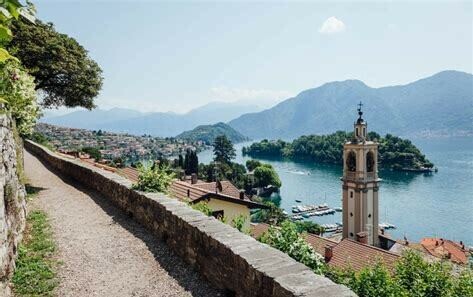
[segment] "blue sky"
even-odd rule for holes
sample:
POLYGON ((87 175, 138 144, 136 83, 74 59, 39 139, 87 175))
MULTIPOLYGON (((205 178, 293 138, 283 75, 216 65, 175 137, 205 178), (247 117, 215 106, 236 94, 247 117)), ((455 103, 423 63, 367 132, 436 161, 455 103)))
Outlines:
POLYGON ((377 2, 223 2, 179 2, 45 1, 35 1, 39 19, 54 22, 58 31, 76 38, 104 70, 104 87, 96 102, 100 108, 122 107, 148 111, 167 111, 182 112, 213 101, 240 101, 266 106, 298 94, 302 90, 315 87, 333 80, 358 79, 373 87, 407 83, 443 70, 452 69, 472 73, 473 31, 472 2, 445 2, 419 1, 410 3, 397 1, 377 2))

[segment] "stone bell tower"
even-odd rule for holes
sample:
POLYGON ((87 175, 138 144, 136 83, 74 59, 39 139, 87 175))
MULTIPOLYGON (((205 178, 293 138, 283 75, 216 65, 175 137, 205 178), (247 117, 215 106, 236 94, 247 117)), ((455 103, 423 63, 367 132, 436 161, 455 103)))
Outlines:
POLYGON ((367 140, 367 124, 362 117, 362 103, 360 102, 358 110, 359 117, 354 124, 354 134, 352 139, 344 144, 343 157, 343 176, 341 179, 343 183, 343 238, 348 238, 372 245, 378 246, 378 185, 380 181, 378 178, 378 164, 377 160, 378 152, 378 143, 367 140))

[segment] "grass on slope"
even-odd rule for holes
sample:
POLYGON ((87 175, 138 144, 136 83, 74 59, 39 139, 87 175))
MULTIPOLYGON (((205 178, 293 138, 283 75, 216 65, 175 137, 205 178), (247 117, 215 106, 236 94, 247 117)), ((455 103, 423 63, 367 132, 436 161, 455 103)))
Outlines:
POLYGON ((13 277, 14 290, 15 296, 53 296, 53 291, 58 283, 55 270, 57 263, 53 258, 53 254, 56 248, 55 244, 52 238, 51 226, 45 213, 36 209, 30 213, 27 218, 27 224, 24 236, 23 241, 19 248, 19 255, 16 264, 16 270, 13 277))

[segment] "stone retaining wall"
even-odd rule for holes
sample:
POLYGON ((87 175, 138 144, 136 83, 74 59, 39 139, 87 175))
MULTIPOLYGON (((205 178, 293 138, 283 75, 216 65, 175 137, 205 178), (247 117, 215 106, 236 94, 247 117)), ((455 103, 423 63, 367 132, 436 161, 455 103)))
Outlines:
POLYGON ((7 113, 0 113, 0 213, 0 296, 4 297, 12 295, 9 286, 10 279, 13 274, 18 250, 18 246, 21 241, 26 219, 26 203, 25 198, 26 194, 25 189, 18 177, 21 173, 20 167, 22 167, 22 145, 19 136, 15 135, 14 128, 15 123, 7 113))
POLYGON ((160 239, 165 241, 172 250, 198 271, 216 287, 227 290, 230 296, 253 297, 278 296, 356 296, 348 288, 334 283, 325 277, 316 275, 308 268, 292 259, 282 252, 263 244, 231 227, 188 207, 186 204, 161 194, 139 192, 131 189, 131 182, 123 177, 83 163, 60 156, 30 141, 25 141, 25 148, 63 176, 67 176, 100 193, 126 212, 137 221, 146 227, 160 239))

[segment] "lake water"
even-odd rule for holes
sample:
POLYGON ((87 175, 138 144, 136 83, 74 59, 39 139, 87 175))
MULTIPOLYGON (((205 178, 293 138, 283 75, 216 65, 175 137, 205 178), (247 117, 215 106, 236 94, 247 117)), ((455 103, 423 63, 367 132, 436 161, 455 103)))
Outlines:
MULTIPOLYGON (((413 141, 439 169, 438 173, 430 174, 420 174, 382 170, 378 173, 382 181, 379 194, 380 204, 380 222, 388 222, 396 225, 397 229, 387 231, 395 238, 402 238, 406 236, 409 240, 419 241, 422 237, 437 236, 459 241, 463 240, 467 245, 473 245, 473 138, 449 138, 447 139, 419 139, 413 141)), ((282 187, 279 195, 273 195, 271 198, 287 211, 291 213, 291 206, 296 204, 295 199, 301 200, 303 204, 320 204, 326 202, 331 207, 341 206, 342 188, 340 178, 342 174, 342 166, 319 164, 312 162, 300 162, 260 159, 270 164, 277 170, 282 182, 282 187)), ((326 216, 309 218, 318 223, 333 223, 342 221, 341 213, 326 216)), ((243 163, 250 158, 241 155, 241 147, 252 144, 248 142, 235 145, 237 152, 236 162, 243 163)), ((211 161, 213 157, 211 150, 199 153, 199 162, 207 163, 211 161)))

